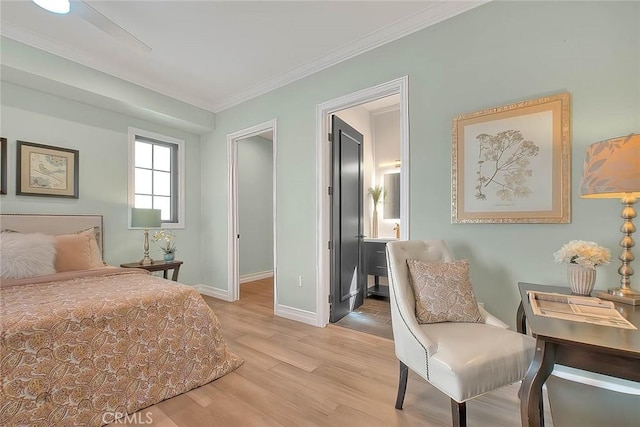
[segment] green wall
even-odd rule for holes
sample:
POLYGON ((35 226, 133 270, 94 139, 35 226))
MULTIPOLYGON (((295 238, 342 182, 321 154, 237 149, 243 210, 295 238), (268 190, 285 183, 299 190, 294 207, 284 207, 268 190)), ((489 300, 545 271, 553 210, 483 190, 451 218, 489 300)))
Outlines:
POLYGON ((238 141, 238 206, 239 232, 241 236, 239 244, 239 270, 240 276, 271 271, 274 267, 273 246, 273 145, 272 141, 259 136, 255 136, 238 141))
MULTIPOLYGON (((314 312, 316 305, 316 198, 315 113, 317 104, 406 75, 409 77, 410 149, 410 226, 412 239, 445 238, 455 257, 470 259, 472 279, 478 296, 495 315, 512 324, 518 300, 517 281, 565 285, 565 267, 554 263, 552 253, 570 239, 594 240, 618 253, 620 206, 615 200, 582 200, 576 195, 586 146, 596 141, 640 130, 640 2, 493 2, 342 63, 216 115, 216 130, 202 137, 201 160, 208 173, 202 175, 202 208, 208 214, 203 219, 203 282, 225 290, 227 286, 227 206, 226 135, 273 118, 278 120, 277 198, 278 303, 314 312), (565 91, 572 94, 572 220, 570 224, 450 224, 451 192, 451 122, 455 115, 565 91), (297 287, 297 276, 302 275, 304 286, 297 287)), ((618 281, 615 264, 598 269, 597 289, 615 286, 618 281)))
MULTIPOLYGON (((186 152, 186 229, 176 230, 177 258, 185 262, 180 271, 180 281, 187 284, 199 284, 201 279, 199 258, 200 238, 198 227, 200 220, 200 140, 196 135, 42 92, 3 81, 1 87, 1 103, 0 122, 1 136, 8 138, 8 194, 0 197, 0 212, 8 213, 102 214, 104 223, 104 258, 111 265, 137 261, 143 257, 143 234, 141 230, 128 230, 128 204, 127 200, 128 176, 128 148, 127 131, 130 126, 185 140, 186 152), (26 196, 15 196, 16 168, 16 140, 21 140, 79 150, 79 199, 68 199, 26 196)), ((152 258, 162 258, 162 253, 152 241, 150 254, 152 258)))

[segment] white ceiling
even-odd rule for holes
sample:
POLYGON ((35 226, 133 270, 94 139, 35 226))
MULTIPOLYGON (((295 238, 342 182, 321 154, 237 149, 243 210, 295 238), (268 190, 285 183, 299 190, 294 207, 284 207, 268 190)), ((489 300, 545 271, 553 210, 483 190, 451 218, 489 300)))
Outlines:
POLYGON ((394 108, 399 108, 400 100, 400 94, 395 94, 372 101, 361 105, 362 107, 366 109, 371 113, 376 113, 381 111, 385 111, 385 112, 394 108))
POLYGON ((141 0, 88 2, 98 11, 151 48, 150 53, 135 49, 94 26, 78 15, 79 5, 67 15, 57 15, 47 12, 28 0, 2 0, 0 6, 0 33, 4 36, 41 49, 207 110, 216 112, 242 102, 386 43, 478 6, 487 1, 281 1, 153 1, 141 0))

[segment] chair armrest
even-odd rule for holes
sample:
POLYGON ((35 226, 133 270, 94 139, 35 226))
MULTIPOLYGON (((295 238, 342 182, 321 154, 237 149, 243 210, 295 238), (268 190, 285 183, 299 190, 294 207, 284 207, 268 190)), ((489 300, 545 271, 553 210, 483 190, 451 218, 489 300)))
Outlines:
POLYGON ((484 318, 485 324, 498 327, 505 329, 509 329, 509 325, 505 323, 498 318, 494 316, 490 313, 484 308, 484 303, 478 303, 479 308, 482 316, 484 318))

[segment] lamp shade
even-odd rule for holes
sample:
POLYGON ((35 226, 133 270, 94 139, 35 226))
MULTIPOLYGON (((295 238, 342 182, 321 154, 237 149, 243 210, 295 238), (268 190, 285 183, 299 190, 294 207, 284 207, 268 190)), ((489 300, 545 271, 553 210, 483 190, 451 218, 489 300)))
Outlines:
POLYGON ((131 227, 148 228, 156 228, 161 226, 161 210, 157 209, 144 209, 132 208, 131 213, 131 227))
POLYGON ((626 195, 631 195, 635 197, 640 197, 640 134, 631 134, 627 136, 619 137, 591 144, 586 151, 582 178, 580 186, 580 197, 587 198, 622 198, 626 195))

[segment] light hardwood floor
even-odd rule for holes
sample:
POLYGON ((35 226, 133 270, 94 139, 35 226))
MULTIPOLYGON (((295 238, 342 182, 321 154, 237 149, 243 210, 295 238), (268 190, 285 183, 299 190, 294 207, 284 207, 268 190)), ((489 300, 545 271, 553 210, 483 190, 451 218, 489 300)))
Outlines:
MULTIPOLYGON (((240 301, 231 303, 208 297, 204 298, 214 310, 222 324, 223 333, 232 351, 244 360, 244 364, 233 372, 213 382, 140 411, 141 419, 148 414, 153 418, 153 426, 169 427, 302 426, 358 427, 395 426, 451 426, 450 402, 447 397, 411 372, 403 410, 394 409, 397 386, 398 365, 391 340, 332 325, 320 328, 273 316, 273 290, 270 280, 242 284, 240 301)), ((518 385, 512 385, 470 401, 467 405, 468 425, 480 427, 519 426, 518 385)))

